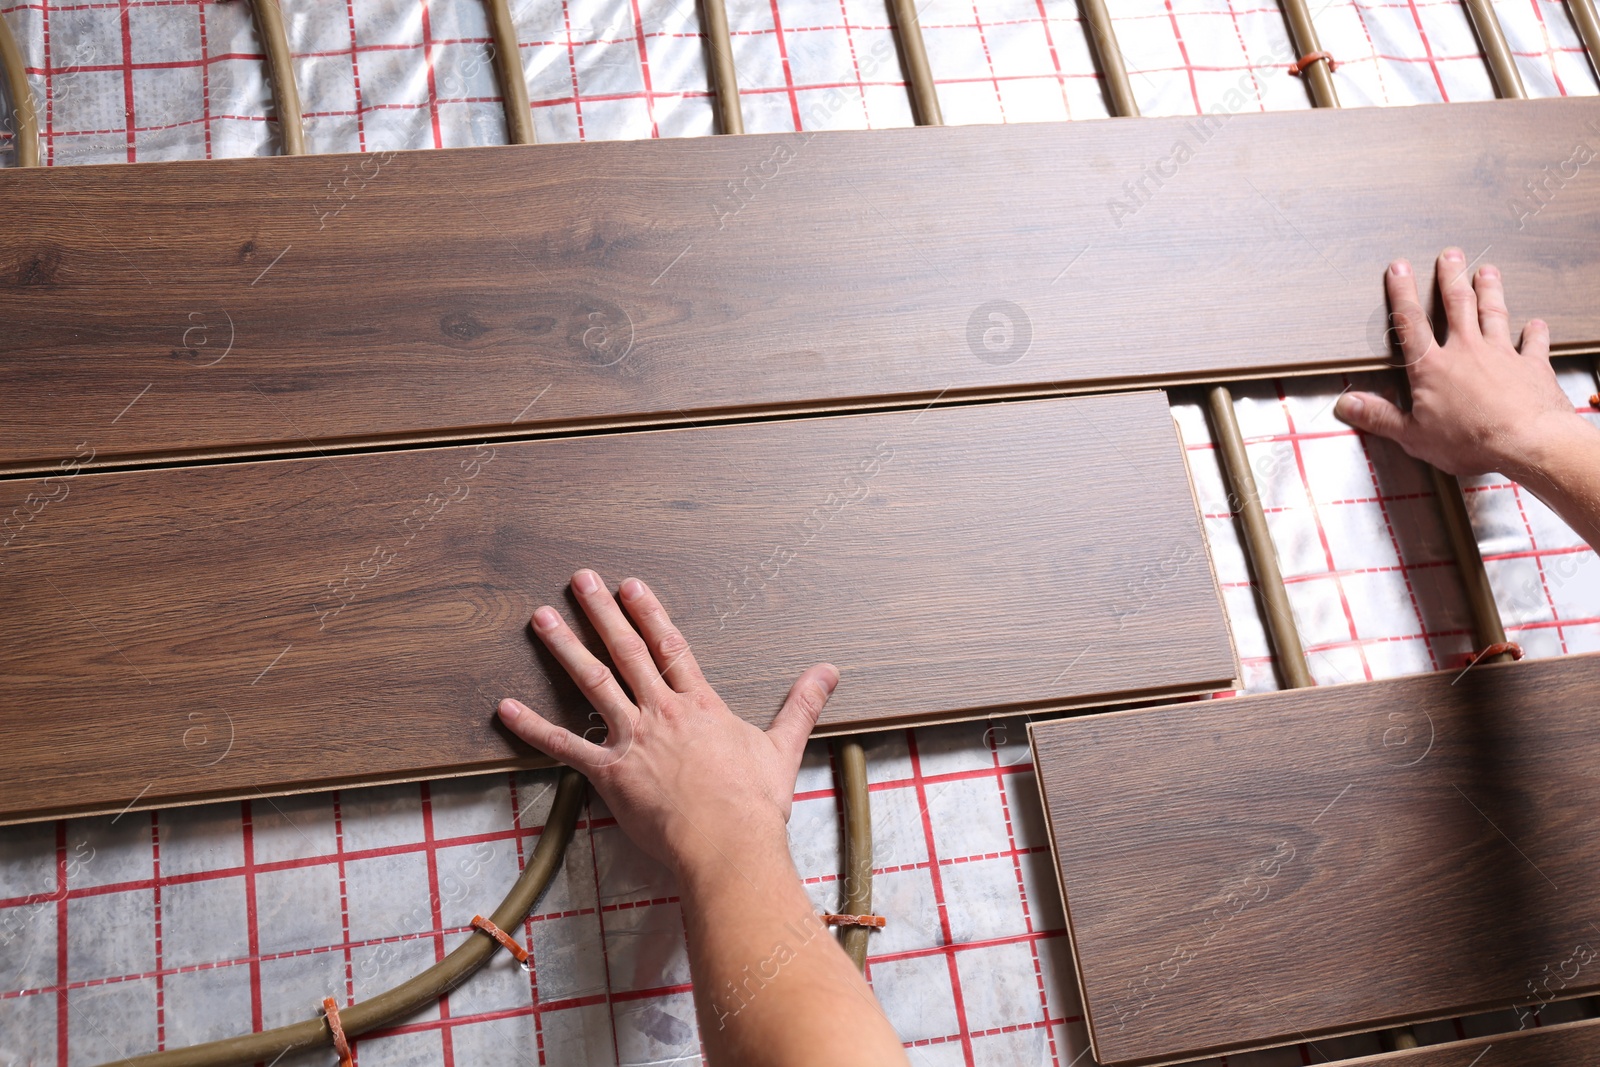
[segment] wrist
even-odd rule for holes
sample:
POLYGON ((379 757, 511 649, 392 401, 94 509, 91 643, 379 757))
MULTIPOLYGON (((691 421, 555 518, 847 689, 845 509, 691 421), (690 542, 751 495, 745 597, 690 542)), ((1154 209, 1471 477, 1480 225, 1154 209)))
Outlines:
POLYGON ((1499 467, 1500 471, 1514 481, 1534 489, 1547 488, 1560 481, 1562 472, 1575 460, 1584 461, 1600 443, 1600 430, 1575 411, 1546 415, 1527 426, 1514 447, 1508 450, 1499 467))
POLYGON ((697 896, 734 882, 746 889, 753 885, 763 891, 770 890, 775 881, 799 881, 789 848, 785 823, 779 819, 745 818, 732 825, 724 824, 707 833, 693 831, 673 848, 670 864, 684 894, 697 896))

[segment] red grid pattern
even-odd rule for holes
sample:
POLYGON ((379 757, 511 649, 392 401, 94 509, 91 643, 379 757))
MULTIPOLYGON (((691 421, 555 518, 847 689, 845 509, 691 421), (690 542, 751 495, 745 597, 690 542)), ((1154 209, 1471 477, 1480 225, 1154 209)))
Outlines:
MULTIPOLYGON (((1239 417, 1313 674, 1321 685, 1457 667, 1471 651, 1471 622, 1431 484, 1423 468, 1390 443, 1357 434, 1332 417, 1332 400, 1347 387, 1383 390, 1384 382, 1369 376, 1268 383, 1239 391, 1239 417)), ((1524 489, 1499 477, 1483 477, 1467 482, 1468 505, 1508 635, 1534 657, 1600 649, 1600 565, 1591 549, 1524 489)), ((1177 406, 1249 692, 1276 688, 1269 651, 1203 414, 1197 404, 1177 406)), ((1562 381, 1578 412, 1597 418, 1587 401, 1596 379, 1577 360, 1558 360, 1562 381)))
MULTIPOLYGON (((505 891, 542 829, 554 775, 533 774, 67 821, 6 836, 5 888, 33 890, 0 900, 0 913, 21 914, 25 925, 6 928, 13 965, 0 1004, 7 1053, 17 1062, 70 1063, 220 1035, 250 1019, 256 1027, 311 1016, 326 992, 349 1004, 436 960, 471 931, 466 918, 505 891), (349 887, 363 864, 389 878, 410 868, 423 894, 367 895, 386 916, 358 915, 349 887), (209 947, 230 942, 223 927, 238 919, 237 954, 168 958, 163 954, 162 922, 191 934, 222 933, 209 947), (153 916, 154 942, 130 952, 125 930, 113 933, 104 916, 153 916), (288 983, 262 981, 275 964, 320 958, 331 962, 311 985, 297 968, 288 983), (361 812, 373 845, 351 846, 346 833, 350 807, 361 812), (210 982, 167 997, 165 988, 192 974, 210 982), (269 810, 269 860, 258 857, 262 810, 269 810), (30 864, 44 829, 50 832, 49 864, 30 864), (70 936, 69 911, 96 932, 89 939, 70 936), (443 789, 450 805, 441 831, 436 798, 443 789), (322 908, 326 923, 294 913, 322 908), (26 1031, 46 1014, 56 1025, 26 1031), (110 959, 92 951, 112 939, 110 959)), ((1052 880, 1021 723, 896 733, 874 739, 870 754, 880 842, 878 910, 890 917, 892 935, 876 935, 871 973, 913 977, 930 966, 948 979, 951 1013, 931 1020, 921 1011, 927 983, 898 981, 884 993, 885 1007, 914 1048, 953 1047, 964 1063, 1015 1062, 1008 1052, 1026 1045, 1054 1064, 1068 1047, 1065 1027, 1078 1022, 1059 909, 1049 897, 1030 905, 1027 890, 1052 880), (996 981, 984 953, 1005 953, 1030 997, 963 996, 963 983, 996 981), (975 833, 964 818, 978 805, 1004 837, 975 833), (937 917, 930 929, 921 904, 931 899, 937 917), (961 890, 959 904, 945 899, 952 878, 961 890), (909 840, 911 854, 891 855, 909 840)), ((550 1063, 654 1060, 697 1050, 676 892, 667 874, 628 845, 596 801, 582 822, 561 877, 522 929, 535 969, 526 975, 503 958, 431 1013, 357 1041, 357 1055, 371 1067, 396 1047, 427 1047, 429 1059, 454 1064, 460 1034, 479 1049, 487 1023, 550 1063), (605 947, 603 966, 572 966, 596 936, 605 947), (622 1007, 657 1003, 647 1025, 630 1026, 622 1007), (610 1007, 608 1029, 574 1017, 610 1007)), ((837 904, 838 822, 827 749, 815 744, 796 801, 807 838, 795 843, 818 905, 837 904)))
MULTIPOLYGON (((0 1063, 90 1063, 140 1048, 180 1045, 311 1016, 324 992, 350 1003, 426 966, 469 932, 466 920, 507 887, 539 834, 552 779, 531 774, 63 822, 0 833, 0 1063)), ((874 939, 869 974, 917 1063, 1087 1063, 1055 882, 1020 721, 882 734, 869 747, 877 842, 875 903, 891 924, 874 939)), ((1334 423, 1326 408, 1344 381, 1272 383, 1244 393, 1240 410, 1319 682, 1378 677, 1446 665, 1467 648, 1467 623, 1427 483, 1403 457, 1334 423)), ((536 966, 526 975, 503 958, 436 1010, 356 1044, 361 1061, 598 1063, 672 1060, 697 1049, 675 889, 592 803, 556 885, 522 929, 536 966)), ((0 0, 27 53, 50 164, 266 154, 278 147, 247 5, 193 0, 0 0)), ((505 131, 478 0, 345 0, 342 9, 296 0, 285 4, 312 151, 376 150, 500 142, 505 131)), ((542 140, 708 134, 713 123, 693 5, 549 0, 517 11, 536 127, 542 140)), ((747 126, 752 131, 909 125, 911 118, 882 2, 769 0, 729 5, 747 126)), ((1073 0, 932 0, 921 15, 948 122, 1032 121, 1099 117, 1106 111, 1073 0)), ((1145 114, 1306 107, 1277 6, 1248 0, 1118 0, 1116 25, 1145 114)), ((1468 23, 1454 0, 1334 1, 1313 8, 1345 104, 1401 104, 1492 96, 1468 23)), ((1600 648, 1600 573, 1593 554, 1515 485, 1482 480, 1469 497, 1508 627, 1536 656, 1600 648)), ((1178 405, 1250 688, 1271 687, 1270 662, 1197 407, 1178 405)), ((1511 0, 1498 7, 1531 94, 1593 93, 1595 82, 1563 7, 1547 0, 1511 0)), ((792 837, 797 862, 819 907, 837 906, 838 810, 825 746, 814 745, 798 788, 792 837)), ((1234 1066, 1308 1062, 1377 1050, 1370 1037, 1232 1058, 1234 1066)), ((1431 1041, 1516 1025, 1486 1017, 1421 1028, 1431 1041)), ((1580 367, 1565 376, 1575 400, 1590 391, 1580 367)))
MULTIPOLYGON (((260 49, 246 4, 199 0, 5 0, 0 6, 25 46, 36 97, 43 101, 42 140, 50 164, 274 153, 278 148, 260 49)), ((476 0, 345 0, 342 19, 310 0, 290 0, 285 7, 313 152, 439 147, 504 141, 504 129, 483 8, 476 0)), ((517 12, 535 125, 542 140, 710 134, 712 111, 694 5, 547 0, 517 12)), ((907 125, 911 119, 885 6, 872 0, 820 0, 806 4, 751 1, 729 10, 748 129, 755 131, 907 125)), ((948 122, 1055 121, 1107 113, 1075 4, 1067 0, 933 0, 922 9, 923 27, 948 122)), ((1278 6, 1249 0, 1134 0, 1116 5, 1116 25, 1142 111, 1151 115, 1307 107, 1303 86, 1286 72, 1293 58, 1278 6)), ((1341 60, 1335 79, 1346 105, 1481 99, 1493 96, 1469 23, 1456 0, 1329 0, 1315 8, 1324 45, 1341 60)), ((1595 92, 1594 78, 1566 11, 1557 0, 1513 0, 1498 9, 1532 96, 1595 92)))

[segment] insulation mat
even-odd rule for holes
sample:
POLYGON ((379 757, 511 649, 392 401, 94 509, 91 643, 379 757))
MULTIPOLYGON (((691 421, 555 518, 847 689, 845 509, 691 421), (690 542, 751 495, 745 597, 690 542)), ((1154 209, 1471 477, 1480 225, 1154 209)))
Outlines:
MULTIPOLYGON (((324 793, 0 829, 0 1065, 89 1064, 313 1016, 325 995, 359 1000, 425 967, 469 934, 470 915, 499 901, 537 837, 554 788, 552 773, 528 773, 324 793)), ((1022 719, 875 734, 868 742, 876 848, 875 908, 890 921, 873 939, 868 975, 916 1065, 1090 1063, 1022 719)), ((1469 650, 1468 618, 1425 472, 1392 446, 1357 436, 1332 418, 1332 400, 1362 375, 1243 384, 1237 407, 1315 677, 1323 684, 1451 667, 1469 650)), ((503 956, 437 1008, 355 1043, 357 1064, 690 1064, 700 1059, 680 916, 671 879, 627 843, 599 801, 591 800, 560 876, 523 929, 535 966, 527 975, 503 956)), ((246 3, 187 0, 0 1, 25 51, 50 165, 271 154, 278 150, 260 52, 246 3)), ((479 0, 285 0, 311 152, 444 147, 504 141, 504 127, 479 0)), ((513 0, 540 140, 709 135, 713 119, 694 3, 513 0)), ((909 126, 910 110, 882 0, 736 0, 729 9, 748 131, 909 126)), ((920 12, 947 122, 1094 120, 1107 114, 1072 0, 930 0, 920 12)), ((1308 107, 1277 5, 1260 0, 1119 0, 1111 5, 1140 106, 1148 116, 1308 107)), ((1494 477, 1471 481, 1467 499, 1508 632, 1535 657, 1600 650, 1600 564, 1576 536, 1519 487, 1494 477)), ((1450 0, 1312 0, 1345 106, 1489 99, 1493 91, 1464 10, 1450 0)), ((1173 395, 1250 691, 1274 688, 1270 657, 1196 394, 1173 395)), ((1496 6, 1531 96, 1596 93, 1596 84, 1563 5, 1542 0, 1506 0, 1496 6)), ((828 746, 810 747, 790 826, 795 858, 820 909, 837 906, 840 828, 828 746)), ((1364 1036, 1230 1058, 1232 1067, 1318 1063, 1379 1050, 1364 1036)), ((1425 1042, 1516 1028, 1510 1011, 1418 1027, 1425 1042)), ((1592 420, 1588 365, 1561 361, 1567 393, 1592 420)), ((282 1058, 280 1064, 333 1064, 329 1052, 282 1058)), ((1555 1004, 1544 1021, 1573 1015, 1555 1004)))

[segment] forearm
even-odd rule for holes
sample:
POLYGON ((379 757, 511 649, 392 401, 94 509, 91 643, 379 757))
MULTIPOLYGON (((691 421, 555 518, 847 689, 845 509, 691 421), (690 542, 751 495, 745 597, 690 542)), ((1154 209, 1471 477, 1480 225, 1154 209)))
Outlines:
POLYGON ((1592 547, 1600 548, 1600 429, 1575 414, 1570 421, 1565 421, 1542 440, 1530 461, 1505 472, 1546 504, 1592 547))
POLYGON ((782 837, 694 863, 681 874, 683 907, 701 1036, 712 1067, 737 1064, 770 1067, 818 1063, 874 1065, 906 1063, 903 1050, 870 989, 813 908, 796 873, 782 837))

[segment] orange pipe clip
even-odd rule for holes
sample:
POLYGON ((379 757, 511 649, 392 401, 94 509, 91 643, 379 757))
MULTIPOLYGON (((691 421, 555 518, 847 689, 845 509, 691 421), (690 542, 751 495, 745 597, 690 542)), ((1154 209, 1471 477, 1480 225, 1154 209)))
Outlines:
POLYGON ((339 1067, 353 1067, 353 1060, 350 1047, 340 1020, 338 1004, 334 998, 328 996, 322 1003, 331 1033, 333 1046, 339 1058, 339 1067))
POLYGON ((1319 60, 1327 60, 1329 72, 1336 70, 1338 63, 1328 51, 1315 51, 1301 57, 1287 69, 1291 75, 1298 75, 1313 63, 1319 60))
POLYGON ((1509 653, 1514 661, 1524 659, 1524 650, 1515 642, 1506 641, 1492 644, 1481 651, 1469 656, 1467 666, 1475 665, 1481 661, 1499 655, 1509 653))
POLYGON ((475 915, 471 921, 472 927, 489 936, 510 952, 524 971, 532 970, 529 961, 530 955, 528 951, 491 921, 480 915, 475 915))

